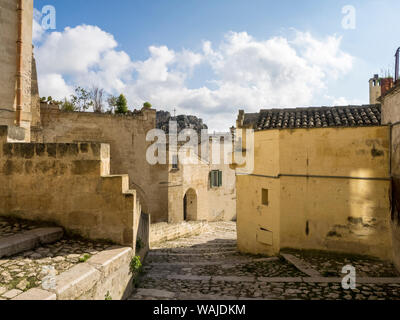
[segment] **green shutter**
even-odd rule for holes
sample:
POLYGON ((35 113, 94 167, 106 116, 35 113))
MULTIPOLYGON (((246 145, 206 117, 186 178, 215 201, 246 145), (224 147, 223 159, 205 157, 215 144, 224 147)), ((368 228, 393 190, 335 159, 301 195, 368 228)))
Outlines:
POLYGON ((222 171, 218 171, 218 186, 221 187, 222 185, 222 171))

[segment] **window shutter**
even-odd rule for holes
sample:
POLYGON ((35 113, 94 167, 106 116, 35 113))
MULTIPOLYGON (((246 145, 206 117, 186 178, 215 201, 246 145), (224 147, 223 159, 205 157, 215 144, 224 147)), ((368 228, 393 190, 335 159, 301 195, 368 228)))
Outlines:
POLYGON ((222 185, 222 171, 218 171, 218 186, 221 187, 222 185))

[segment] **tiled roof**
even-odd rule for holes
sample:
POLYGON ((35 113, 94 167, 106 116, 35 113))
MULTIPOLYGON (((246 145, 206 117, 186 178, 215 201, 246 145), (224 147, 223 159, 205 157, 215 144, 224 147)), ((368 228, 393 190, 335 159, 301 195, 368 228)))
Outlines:
POLYGON ((258 113, 252 113, 244 114, 243 125, 251 126, 256 130, 279 129, 312 128, 341 127, 374 126, 381 125, 381 105, 375 105, 350 106, 340 107, 316 107, 288 109, 278 109, 262 110, 258 113))

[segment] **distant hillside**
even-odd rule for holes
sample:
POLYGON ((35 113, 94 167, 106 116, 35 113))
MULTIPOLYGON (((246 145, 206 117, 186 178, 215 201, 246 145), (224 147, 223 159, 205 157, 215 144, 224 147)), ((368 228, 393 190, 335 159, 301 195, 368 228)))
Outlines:
POLYGON ((208 129, 207 125, 203 123, 203 120, 195 116, 189 115, 179 115, 175 117, 171 117, 170 112, 166 111, 157 111, 156 116, 156 127, 163 130, 167 133, 169 133, 169 120, 176 120, 178 125, 178 132, 184 129, 193 129, 200 134, 202 129, 208 129))

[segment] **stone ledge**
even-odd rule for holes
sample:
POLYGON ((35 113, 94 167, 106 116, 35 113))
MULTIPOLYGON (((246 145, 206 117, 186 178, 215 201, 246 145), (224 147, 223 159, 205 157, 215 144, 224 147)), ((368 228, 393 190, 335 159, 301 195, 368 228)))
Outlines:
POLYGON ((95 255, 86 262, 77 265, 55 277, 56 287, 48 291, 41 288, 33 288, 24 293, 15 291, 10 293, 10 299, 17 300, 55 300, 104 299, 105 295, 108 291, 114 292, 113 298, 119 299, 130 294, 132 289, 130 284, 132 276, 129 270, 129 265, 133 252, 132 248, 116 246, 95 255))
POLYGON ((90 259, 89 259, 87 263, 95 268, 101 272, 103 277, 106 277, 120 268, 121 265, 125 263, 129 264, 133 254, 132 248, 128 247, 122 247, 118 246, 99 253, 94 256, 90 259))
POLYGON ((23 293, 12 299, 13 300, 56 300, 57 298, 56 294, 42 289, 37 288, 33 288, 23 293))
POLYGON ((7 256, 11 256, 19 253, 25 251, 30 250, 36 247, 41 244, 45 244, 49 243, 54 242, 62 238, 63 234, 63 230, 60 228, 40 228, 27 231, 11 236, 0 239, 0 258, 7 256))
POLYGON ((57 294, 57 300, 76 300, 85 293, 91 290, 95 286, 96 282, 100 280, 102 274, 96 269, 87 263, 83 263, 73 267, 69 270, 56 277, 56 288, 51 290, 53 292, 57 294))

